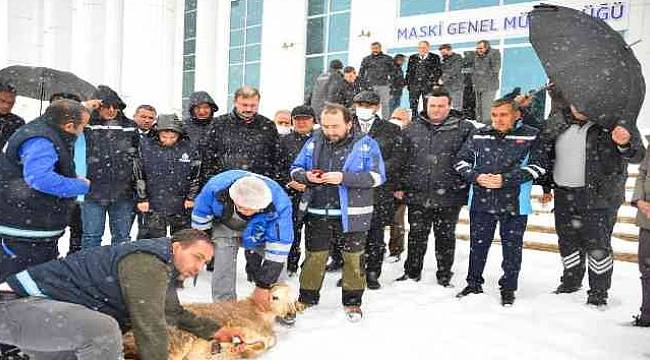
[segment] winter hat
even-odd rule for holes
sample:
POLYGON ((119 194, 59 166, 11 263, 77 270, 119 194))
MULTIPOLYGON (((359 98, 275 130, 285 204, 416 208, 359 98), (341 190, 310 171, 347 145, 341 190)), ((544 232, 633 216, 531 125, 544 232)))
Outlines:
POLYGON ((105 85, 99 85, 93 96, 94 100, 95 99, 101 100, 103 105, 112 105, 116 106, 120 110, 124 110, 126 107, 126 105, 115 91, 109 87, 105 85))
POLYGON ((336 70, 340 70, 343 69, 343 64, 340 60, 336 59, 335 59, 330 62, 330 69, 336 70))
POLYGON ((300 105, 292 109, 291 116, 292 118, 299 117, 304 117, 302 118, 310 117, 315 119, 316 118, 314 110, 310 106, 304 105, 300 105))
POLYGON ((380 98, 378 94, 373 91, 367 90, 361 92, 355 96, 354 95, 353 102, 356 103, 367 103, 375 105, 378 105, 380 102, 380 98))
POLYGON ((160 131, 168 130, 178 132, 176 133, 182 134, 184 133, 181 122, 176 114, 160 114, 157 119, 157 130, 160 131))
POLYGON ((260 210, 268 207, 272 200, 271 190, 261 178, 254 176, 245 176, 235 181, 231 186, 229 190, 229 195, 236 205, 247 208, 260 210))

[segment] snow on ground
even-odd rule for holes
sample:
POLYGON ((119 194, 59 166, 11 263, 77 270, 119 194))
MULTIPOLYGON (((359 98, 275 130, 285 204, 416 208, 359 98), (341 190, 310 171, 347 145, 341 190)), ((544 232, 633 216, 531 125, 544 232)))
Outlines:
MULTIPOLYGON (((585 305, 586 290, 564 296, 549 293, 558 285, 561 268, 559 254, 525 250, 516 303, 512 308, 503 308, 500 304, 497 281, 500 275, 501 247, 495 244, 490 254, 485 274, 485 294, 470 296, 459 301, 454 295, 463 288, 468 265, 469 243, 458 241, 453 290, 437 286, 435 279, 435 262, 432 245, 427 256, 422 282, 393 282, 403 271, 403 263, 385 264, 381 290, 365 292, 363 305, 364 319, 359 323, 349 323, 344 317, 340 301, 341 291, 334 285, 341 273, 326 274, 320 305, 299 315, 294 328, 279 328, 278 345, 264 357, 270 359, 437 359, 591 359, 650 359, 650 330, 628 326, 632 315, 638 313, 640 298, 639 274, 636 264, 616 262, 608 308, 604 312, 585 305)), ((195 288, 190 284, 179 294, 183 302, 210 302, 210 273, 202 272, 195 288)), ((252 285, 245 281, 243 253, 238 258, 238 294, 243 297, 252 291, 252 285)), ((298 280, 294 277, 290 281, 297 293, 298 280)))
MULTIPOLYGON (((265 355, 264 359, 428 359, 443 360, 447 359, 516 360, 540 359, 547 360, 650 359, 650 329, 630 327, 632 315, 638 314, 641 294, 638 267, 633 263, 616 261, 608 307, 603 312, 586 305, 586 288, 574 294, 556 295, 550 293, 558 284, 561 268, 559 254, 525 249, 515 305, 509 309, 501 307, 497 282, 500 275, 501 249, 496 243, 491 249, 485 273, 484 294, 469 296, 459 301, 454 295, 464 287, 468 264, 469 242, 458 241, 452 282, 455 288, 449 289, 438 286, 435 280, 435 260, 431 236, 422 281, 393 282, 403 272, 403 263, 385 264, 381 280, 383 287, 375 291, 366 291, 363 301, 364 319, 358 323, 350 323, 345 319, 341 304, 341 290, 334 285, 341 273, 326 274, 319 305, 298 316, 296 325, 292 328, 278 327, 278 344, 265 355)), ((210 301, 210 274, 204 271, 199 276, 196 288, 189 279, 179 295, 183 303, 210 301)), ((238 259, 238 295, 247 296, 254 286, 245 281, 244 256, 241 250, 238 259)), ((62 254, 67 250, 67 236, 59 243, 62 254)), ((290 281, 297 295, 298 280, 295 276, 290 281)), ((103 239, 109 239, 108 230, 103 239)), ((135 238, 135 226, 131 234, 135 238)))

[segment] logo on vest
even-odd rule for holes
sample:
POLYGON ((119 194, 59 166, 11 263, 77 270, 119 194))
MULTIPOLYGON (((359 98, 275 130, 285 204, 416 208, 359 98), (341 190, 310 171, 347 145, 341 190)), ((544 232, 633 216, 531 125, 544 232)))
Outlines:
POLYGON ((191 160, 188 154, 187 153, 183 153, 180 159, 179 158, 179 162, 184 162, 186 163, 191 161, 191 160))

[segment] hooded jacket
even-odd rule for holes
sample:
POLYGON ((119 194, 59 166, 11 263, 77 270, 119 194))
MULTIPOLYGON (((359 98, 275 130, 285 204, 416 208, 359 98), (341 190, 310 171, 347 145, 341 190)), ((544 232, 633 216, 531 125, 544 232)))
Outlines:
POLYGON ((15 131, 22 126, 25 125, 25 121, 21 117, 11 113, 4 115, 0 115, 0 153, 8 140, 15 131))
POLYGON ((204 91, 198 91, 191 94, 188 105, 187 112, 188 116, 185 120, 183 126, 185 133, 191 142, 200 149, 202 148, 201 144, 208 133, 213 122, 213 117, 219 108, 210 95, 204 91), (198 119, 194 116, 193 111, 196 106, 204 103, 210 105, 212 112, 211 116, 207 119, 198 119))

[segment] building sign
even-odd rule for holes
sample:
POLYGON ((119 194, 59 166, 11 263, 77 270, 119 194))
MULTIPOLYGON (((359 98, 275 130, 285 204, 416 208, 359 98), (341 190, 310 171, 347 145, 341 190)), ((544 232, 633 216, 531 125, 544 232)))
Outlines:
MULTIPOLYGON (((438 13, 397 18, 393 47, 403 47, 416 46, 418 41, 426 40, 434 44, 468 42, 486 39, 517 37, 528 36, 528 29, 529 25, 528 12, 532 11, 534 6, 544 1, 536 1, 526 3, 438 13)), ((629 1, 604 2, 579 0, 563 1, 561 5, 573 8, 605 21, 617 31, 626 30, 629 24, 629 1)))

